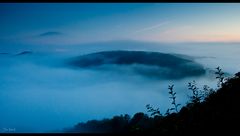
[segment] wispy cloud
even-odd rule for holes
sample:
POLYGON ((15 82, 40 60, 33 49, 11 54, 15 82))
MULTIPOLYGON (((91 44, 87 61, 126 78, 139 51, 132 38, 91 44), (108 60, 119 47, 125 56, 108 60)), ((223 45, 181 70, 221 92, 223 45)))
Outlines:
POLYGON ((194 27, 190 25, 178 25, 180 26, 175 26, 173 27, 169 26, 161 31, 157 31, 156 33, 147 33, 144 35, 138 35, 133 38, 139 39, 149 41, 166 42, 180 42, 190 40, 194 36, 196 32, 194 31, 194 27), (188 32, 192 33, 190 34, 186 33, 188 32))
POLYGON ((150 26, 140 29, 134 32, 137 33, 138 33, 152 30, 160 27, 169 23, 168 21, 164 21, 166 22, 162 22, 158 24, 150 26))
POLYGON ((188 31, 192 31, 190 30, 194 29, 194 27, 190 25, 183 25, 185 26, 181 26, 173 27, 169 28, 162 32, 160 33, 168 35, 180 34, 181 35, 187 32, 188 31))
POLYGON ((43 37, 48 36, 52 36, 63 35, 63 33, 55 31, 48 31, 50 32, 45 32, 38 35, 38 36, 43 37))

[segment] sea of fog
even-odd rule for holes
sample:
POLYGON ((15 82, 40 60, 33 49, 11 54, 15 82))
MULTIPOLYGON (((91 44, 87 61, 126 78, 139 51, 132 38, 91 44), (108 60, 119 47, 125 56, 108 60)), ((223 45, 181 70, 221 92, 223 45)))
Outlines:
MULTIPOLYGON (((112 50, 131 50, 152 51, 181 54, 193 57, 195 61, 201 64, 207 69, 213 70, 219 65, 225 73, 233 74, 239 71, 240 65, 239 61, 240 57, 240 45, 236 44, 216 43, 163 44, 142 42, 124 41, 108 42, 66 46, 55 46, 45 49, 44 47, 38 48, 34 46, 22 46, 22 51, 27 50, 32 50, 32 54, 19 55, 17 56, 12 52, 9 54, 0 54, 0 105, 1 109, 0 116, 0 132, 7 132, 12 129, 12 132, 59 132, 64 128, 72 127, 78 123, 93 119, 97 119, 110 118, 115 115, 126 114, 133 115, 137 112, 142 112, 147 113, 146 104, 149 104, 156 108, 160 107, 160 112, 164 114, 171 105, 168 94, 168 85, 175 84, 174 89, 177 93, 177 97, 176 101, 183 106, 189 99, 190 92, 187 88, 188 82, 195 80, 199 88, 206 84, 216 89, 217 82, 214 77, 209 75, 198 77, 185 78, 176 80, 152 79, 135 74, 122 71, 118 72, 111 70, 106 71, 86 69, 72 69, 63 65, 64 61, 71 57, 94 52, 112 50)), ((1 52, 8 52, 6 50, 1 52)))

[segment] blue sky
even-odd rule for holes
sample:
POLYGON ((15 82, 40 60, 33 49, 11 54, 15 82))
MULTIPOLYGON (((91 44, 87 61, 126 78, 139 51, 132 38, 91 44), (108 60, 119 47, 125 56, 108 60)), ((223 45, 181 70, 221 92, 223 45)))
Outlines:
POLYGON ((0 4, 0 30, 0 42, 5 43, 11 42, 24 44, 49 45, 49 44, 60 45, 77 44, 93 42, 119 40, 132 40, 143 41, 166 42, 240 42, 240 4, 228 3, 219 4, 209 3, 176 3, 172 4, 168 3, 98 3, 90 4, 92 3, 60 3, 56 4, 52 3, 37 3, 35 4, 0 4))

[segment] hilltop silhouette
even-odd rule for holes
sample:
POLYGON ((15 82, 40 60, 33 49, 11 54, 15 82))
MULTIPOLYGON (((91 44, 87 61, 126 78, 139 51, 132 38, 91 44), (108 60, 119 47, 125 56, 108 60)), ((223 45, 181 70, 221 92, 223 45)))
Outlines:
POLYGON ((170 54, 157 52, 141 51, 124 51, 121 50, 117 51, 107 51, 99 52, 83 55, 76 57, 70 59, 67 63, 67 65, 76 68, 100 69, 106 68, 108 66, 118 66, 114 69, 124 66, 132 69, 136 73, 148 77, 158 77, 170 79, 177 79, 194 76, 200 76, 205 74, 205 70, 202 65, 199 64, 190 59, 184 58, 179 55, 170 54))
POLYGON ((19 53, 14 56, 20 56, 30 54, 34 53, 31 51, 23 51, 19 53))

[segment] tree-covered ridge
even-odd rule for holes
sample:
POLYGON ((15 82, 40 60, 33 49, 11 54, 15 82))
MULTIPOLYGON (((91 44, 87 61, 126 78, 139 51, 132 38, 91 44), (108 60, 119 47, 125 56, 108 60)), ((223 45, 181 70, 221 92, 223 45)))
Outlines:
POLYGON ((76 68, 90 68, 97 69, 109 66, 118 66, 113 69, 115 69, 126 66, 130 69, 136 73, 142 75, 149 77, 159 77, 171 79, 177 79, 187 77, 204 75, 206 71, 202 65, 197 63, 191 59, 184 58, 179 55, 170 54, 158 52, 142 51, 126 51, 120 50, 118 51, 107 51, 99 52, 83 55, 77 57, 71 58, 68 62, 67 60, 67 65, 76 68))
POLYGON ((187 134, 191 135, 198 134, 205 134, 232 133, 230 134, 238 133, 240 118, 240 112, 239 107, 240 103, 239 99, 240 93, 240 72, 235 74, 235 76, 231 78, 224 78, 221 69, 218 67, 216 72, 219 85, 219 89, 215 90, 211 88, 206 85, 204 85, 202 89, 198 88, 195 81, 188 83, 189 90, 193 92, 193 94, 189 101, 187 105, 182 107, 178 113, 176 98, 176 94, 174 91, 173 85, 169 86, 170 99, 172 99, 173 108, 169 109, 163 116, 158 109, 155 109, 148 104, 146 107, 149 113, 152 113, 149 115, 142 112, 136 113, 132 118, 128 115, 124 115, 116 116, 110 119, 96 120, 92 120, 85 123, 80 123, 74 126, 73 128, 65 130, 65 132, 90 133, 117 133, 152 134, 175 135, 187 134))

